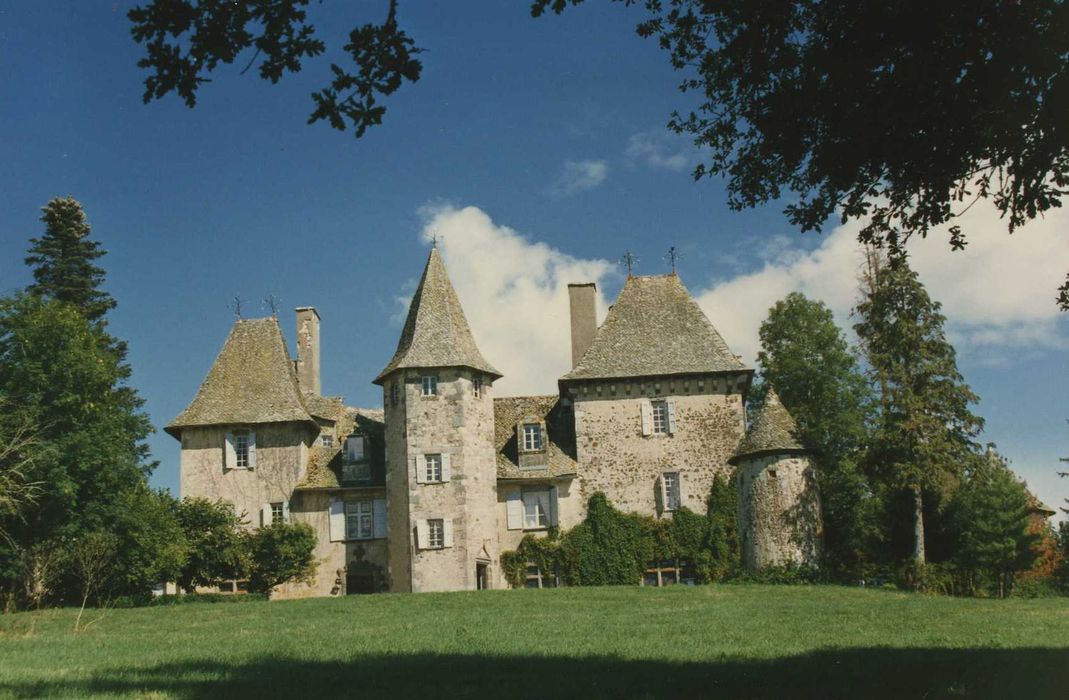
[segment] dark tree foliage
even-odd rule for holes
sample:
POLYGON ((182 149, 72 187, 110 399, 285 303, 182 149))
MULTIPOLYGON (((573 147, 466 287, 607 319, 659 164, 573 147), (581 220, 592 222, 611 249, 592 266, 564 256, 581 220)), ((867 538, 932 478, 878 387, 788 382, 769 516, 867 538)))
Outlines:
POLYGON ((245 577, 248 564, 243 539, 242 520, 230 502, 188 497, 174 504, 175 514, 189 548, 188 558, 175 579, 178 585, 189 594, 199 586, 208 586, 223 580, 240 579, 245 577))
MULTIPOLYGON (((307 21, 308 0, 156 0, 128 11, 133 39, 147 49, 137 66, 153 71, 145 80, 145 103, 175 91, 190 108, 196 105, 197 92, 221 64, 232 64, 242 53, 253 52, 242 73, 259 60, 260 77, 276 84, 284 74, 302 71, 302 60, 317 57, 328 49, 316 35, 316 27, 307 21)), ((353 29, 344 48, 357 70, 334 63, 329 64, 332 77, 328 86, 312 94, 314 109, 307 123, 323 120, 342 132, 352 128, 358 138, 371 126, 380 124, 387 108, 379 103, 376 95, 389 96, 406 81, 417 82, 423 66, 416 56, 422 51, 397 24, 397 0, 389 0, 386 20, 381 24, 368 23, 353 29)))
POLYGON ((277 523, 272 525, 259 528, 245 535, 250 567, 249 586, 250 591, 270 594, 273 587, 289 582, 306 582, 311 580, 315 572, 315 561, 313 555, 316 543, 316 534, 307 523, 277 523))
POLYGON ((800 441, 813 450, 823 511, 825 548, 831 567, 854 569, 864 556, 865 502, 870 495, 860 465, 875 403, 871 387, 827 306, 795 292, 775 304, 760 328, 761 349, 758 355, 760 381, 751 397, 762 397, 769 385, 773 386, 798 425, 800 441))
POLYGON ((639 581, 647 564, 655 555, 653 537, 637 518, 623 513, 614 508, 605 495, 599 492, 592 495, 589 501, 586 520, 568 532, 563 539, 561 547, 567 577, 571 585, 634 585, 639 581))
POLYGON ((970 471, 951 504, 952 519, 956 541, 955 562, 965 571, 980 579, 977 584, 988 582, 1000 597, 1005 597, 1012 589, 1015 575, 1031 567, 1036 557, 1033 546, 1039 536, 1030 531, 1028 492, 997 454, 992 453, 985 459, 978 460, 976 468, 970 471))
POLYGON ((99 242, 89 239, 91 228, 80 203, 69 197, 51 199, 42 209, 43 214, 40 220, 45 224, 45 232, 41 237, 32 239, 25 263, 33 268, 34 283, 26 290, 30 294, 69 303, 80 309, 88 320, 97 321, 117 305, 115 300, 101 288, 105 277, 105 271, 93 263, 106 254, 99 242))
MULTIPOLYGON (((752 207, 790 194, 785 214, 800 230, 819 230, 834 215, 863 221, 862 241, 887 243, 895 252, 913 235, 925 236, 933 227, 951 223, 949 243, 954 250, 965 246, 966 234, 954 220, 977 199, 989 199, 1005 218, 1010 232, 1060 203, 1069 186, 1069 6, 1058 0, 985 0, 973 2, 906 2, 803 0, 776 3, 730 0, 616 0, 626 5, 643 4, 648 16, 636 28, 641 36, 656 39, 683 76, 681 91, 698 96, 695 109, 673 114, 668 126, 708 150, 708 161, 697 167, 694 177, 723 176, 728 180, 728 204, 735 209, 752 207)), ((531 13, 559 12, 584 0, 533 0, 531 13)), ((1058 290, 1061 308, 1069 309, 1069 281, 1058 290)))
POLYGON ((879 392, 879 411, 866 460, 870 475, 890 488, 913 495, 914 559, 919 565, 925 562, 924 494, 942 496, 952 492, 964 468, 977 458, 975 439, 984 423, 970 408, 978 399, 958 372, 955 350, 945 337, 940 303, 931 300, 918 278, 903 257, 888 265, 884 257, 874 252, 870 256, 863 297, 856 310, 859 318, 855 328, 879 392))

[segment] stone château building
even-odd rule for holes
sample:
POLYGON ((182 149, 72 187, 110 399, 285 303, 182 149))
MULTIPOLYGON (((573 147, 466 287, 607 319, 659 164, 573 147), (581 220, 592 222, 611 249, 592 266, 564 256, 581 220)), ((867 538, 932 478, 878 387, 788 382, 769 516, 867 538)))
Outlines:
POLYGON ((480 352, 437 249, 432 248, 393 357, 373 381, 383 388, 383 410, 346 407, 340 397, 322 397, 320 383, 320 318, 312 307, 297 308, 297 359, 291 360, 276 318, 238 319, 191 405, 165 428, 181 442, 181 495, 225 499, 246 515, 250 528, 281 521, 307 522, 318 535, 316 582, 283 586, 278 595, 293 597, 379 591, 437 591, 504 587, 499 553, 515 548, 525 534, 581 523, 589 497, 600 490, 620 509, 668 519, 681 506, 703 513, 715 474, 740 469, 740 521, 745 562, 753 568, 790 561, 815 565, 820 553, 820 508, 805 450, 793 437, 793 422, 773 395, 747 437, 744 400, 754 374, 732 352, 676 275, 630 276, 601 325, 597 326, 594 284, 570 284, 572 369, 559 379, 556 395, 496 397, 494 383, 502 376, 480 352))

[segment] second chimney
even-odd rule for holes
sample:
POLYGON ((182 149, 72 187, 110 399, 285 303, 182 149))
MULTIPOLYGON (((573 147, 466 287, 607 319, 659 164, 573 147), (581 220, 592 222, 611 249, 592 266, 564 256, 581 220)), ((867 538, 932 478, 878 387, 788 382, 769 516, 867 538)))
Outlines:
POLYGON ((298 307, 296 311, 297 329, 297 359, 296 364, 298 380, 301 390, 305 392, 317 395, 321 395, 320 370, 320 317, 314 307, 298 307))
POLYGON ((591 345, 597 328, 596 315, 596 283, 568 284, 570 308, 572 366, 575 367, 591 345))

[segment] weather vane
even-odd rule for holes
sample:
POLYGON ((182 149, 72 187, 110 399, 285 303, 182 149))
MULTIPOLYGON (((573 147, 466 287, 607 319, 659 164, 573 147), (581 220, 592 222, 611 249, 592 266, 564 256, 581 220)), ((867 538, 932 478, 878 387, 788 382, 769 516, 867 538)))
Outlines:
POLYGON ((432 233, 432 248, 437 248, 437 244, 439 240, 442 236, 436 231, 432 233))
POLYGON ((632 254, 630 250, 627 250, 621 260, 621 264, 626 265, 628 271, 628 275, 631 276, 634 267, 639 260, 632 254))
POLYGON ((678 251, 675 246, 671 246, 668 251, 665 257, 670 263, 673 274, 676 272, 676 264, 678 260, 682 257, 678 251))
POLYGON ((271 310, 272 316, 277 317, 278 309, 281 299, 272 294, 268 294, 262 301, 262 306, 271 310))
POLYGON ((227 306, 234 311, 236 318, 241 319, 241 309, 242 301, 240 295, 234 294, 232 303, 227 306))

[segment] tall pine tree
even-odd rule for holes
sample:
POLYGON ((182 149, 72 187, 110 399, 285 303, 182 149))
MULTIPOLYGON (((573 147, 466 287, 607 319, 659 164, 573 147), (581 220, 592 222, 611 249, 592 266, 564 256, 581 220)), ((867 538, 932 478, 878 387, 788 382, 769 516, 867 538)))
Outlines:
POLYGON ((862 558, 865 527, 863 506, 868 491, 860 464, 875 401, 871 388, 827 305, 796 292, 775 303, 760 328, 761 350, 758 355, 760 382, 752 393, 760 400, 769 385, 774 386, 784 405, 796 420, 801 441, 817 453, 814 459, 821 496, 828 563, 835 568, 853 569, 862 558))
POLYGON ((920 566, 925 563, 924 495, 945 496, 952 490, 965 467, 975 461, 978 449, 974 440, 982 428, 982 419, 973 413, 970 406, 978 401, 958 370, 954 347, 946 340, 941 304, 932 300, 904 256, 890 261, 877 251, 870 251, 866 273, 863 279, 863 297, 857 308, 859 319, 855 328, 879 391, 879 414, 867 458, 870 471, 890 487, 909 496, 912 514, 913 561, 920 566))
POLYGON ((27 292, 35 296, 54 299, 77 306, 89 321, 94 322, 102 319, 105 314, 116 306, 115 300, 100 288, 105 278, 105 271, 93 263, 105 254, 98 241, 89 239, 91 228, 80 203, 70 196, 63 198, 53 198, 42 208, 43 214, 40 220, 45 224, 45 233, 39 238, 33 238, 25 263, 33 268, 34 283, 28 287, 27 292))

